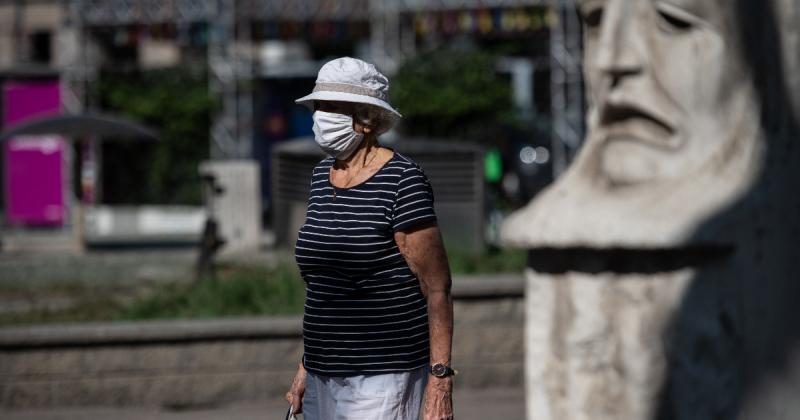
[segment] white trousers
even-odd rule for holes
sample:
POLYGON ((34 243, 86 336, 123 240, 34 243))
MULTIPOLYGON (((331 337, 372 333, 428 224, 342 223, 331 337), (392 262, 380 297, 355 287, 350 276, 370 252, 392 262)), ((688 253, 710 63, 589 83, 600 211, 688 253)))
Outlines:
POLYGON ((306 388, 303 400, 303 412, 304 420, 418 420, 427 379, 427 368, 424 367, 413 371, 398 373, 344 377, 332 377, 316 375, 309 372, 306 378, 306 388))

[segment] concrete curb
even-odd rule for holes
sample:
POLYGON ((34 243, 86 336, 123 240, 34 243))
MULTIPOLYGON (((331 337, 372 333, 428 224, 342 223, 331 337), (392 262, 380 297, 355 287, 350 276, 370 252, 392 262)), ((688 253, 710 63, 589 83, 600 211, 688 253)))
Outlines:
POLYGON ((287 316, 285 317, 260 317, 202 320, 175 320, 128 322, 65 324, 0 329, 0 349, 8 349, 55 346, 82 346, 118 344, 189 342, 205 340, 270 338, 275 337, 300 337, 302 332, 302 316, 287 316))
POLYGON ((455 276, 453 280, 452 296, 456 299, 471 299, 509 297, 522 297, 524 294, 524 276, 520 273, 506 273, 502 274, 466 275, 455 276))

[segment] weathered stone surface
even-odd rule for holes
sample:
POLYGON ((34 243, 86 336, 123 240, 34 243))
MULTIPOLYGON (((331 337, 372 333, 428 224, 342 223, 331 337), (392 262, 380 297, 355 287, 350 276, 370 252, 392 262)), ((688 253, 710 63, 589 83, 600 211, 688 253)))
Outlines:
POLYGON ((740 26, 728 5, 705 7, 701 13, 694 13, 694 0, 687 8, 664 11, 657 3, 632 0, 611 0, 598 5, 588 1, 578 2, 582 14, 602 13, 602 21, 585 32, 584 64, 590 107, 587 118, 588 129, 585 142, 569 170, 525 209, 512 216, 502 230, 503 240, 513 245, 533 247, 661 248, 684 245, 695 240, 697 226, 744 195, 756 181, 764 159, 765 139, 759 131, 760 105, 752 73, 745 62, 746 54, 737 37, 740 26), (669 31, 673 22, 687 30, 669 31))
POLYGON ((54 400, 54 395, 51 382, 22 382, 6 385, 3 396, 3 406, 10 408, 45 407, 53 406, 54 400))
POLYGON ((555 276, 539 274, 530 269, 527 274, 526 374, 529 419, 652 419, 656 409, 654 402, 660 391, 667 363, 663 348, 663 332, 671 319, 671 309, 680 301, 693 273, 689 270, 660 274, 658 281, 652 281, 651 276, 608 274, 596 275, 571 273, 555 276))
MULTIPOLYGON (((139 359, 141 352, 136 349, 127 349, 120 347, 113 347, 109 348, 99 348, 84 350, 82 354, 84 362, 82 374, 92 376, 107 374, 123 374, 129 372, 137 372, 140 368, 140 364, 139 359)), ((59 356, 56 352, 53 357, 59 356)))
POLYGON ((175 408, 184 408, 219 405, 227 403, 237 398, 241 393, 243 380, 241 372, 210 375, 188 375, 161 377, 154 381, 145 398, 145 403, 149 405, 157 405, 175 408))
POLYGON ((524 350, 523 331, 521 322, 512 324, 498 325, 481 325, 477 327, 465 328, 457 328, 453 342, 453 362, 457 365, 464 363, 487 363, 496 362, 501 363, 506 361, 524 357, 524 350))
MULTIPOLYGON (((523 380, 524 370, 520 364, 515 362, 490 363, 482 364, 468 362, 459 366, 459 372, 454 381, 455 388, 472 388, 501 387, 519 387, 523 380)), ((454 397, 457 398, 457 392, 454 397)))
POLYGON ((484 301, 467 300, 463 301, 455 301, 454 306, 454 318, 456 325, 475 325, 488 324, 486 325, 523 322, 524 314, 521 298, 502 298, 500 299, 493 299, 489 305, 484 301))
POLYGON ((296 364, 291 366, 286 366, 282 369, 259 371, 253 372, 252 375, 248 375, 248 394, 250 399, 257 400, 269 395, 284 395, 287 389, 288 384, 290 384, 296 372, 296 364))
POLYGON ((22 377, 33 376, 46 376, 50 377, 61 376, 74 376, 81 375, 84 371, 84 356, 79 350, 73 349, 65 349, 56 352, 46 349, 39 349, 27 352, 0 352, 0 357, 3 361, 0 366, 4 366, 5 370, 1 376, 18 376, 22 377))
POLYGON ((184 351, 184 346, 177 344, 158 344, 156 345, 120 349, 136 353, 136 360, 138 364, 138 369, 143 372, 175 372, 180 370, 183 365, 183 360, 182 355, 184 351))
POLYGON ((800 345, 797 265, 800 260, 800 199, 800 146, 800 61, 798 57, 800 8, 795 0, 684 1, 679 4, 630 0, 577 1, 585 22, 584 62, 590 106, 586 141, 570 169, 557 182, 502 227, 506 243, 531 249, 526 327, 528 350, 528 417, 532 419, 758 419, 799 418, 784 408, 797 406, 790 396, 800 393, 800 377, 794 373, 800 345))

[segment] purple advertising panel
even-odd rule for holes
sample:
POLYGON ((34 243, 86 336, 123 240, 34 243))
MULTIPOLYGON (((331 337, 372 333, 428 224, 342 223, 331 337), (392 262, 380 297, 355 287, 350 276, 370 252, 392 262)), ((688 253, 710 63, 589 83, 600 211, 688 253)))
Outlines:
MULTIPOLYGON (((65 154, 67 150, 66 142, 62 138, 55 136, 22 136, 11 139, 4 144, 5 166, 4 188, 6 208, 6 219, 9 224, 35 226, 62 226, 66 216, 65 196, 65 154)), ((3 125, 8 128, 30 119, 60 113, 60 89, 58 80, 51 81, 9 82, 3 86, 3 125)))

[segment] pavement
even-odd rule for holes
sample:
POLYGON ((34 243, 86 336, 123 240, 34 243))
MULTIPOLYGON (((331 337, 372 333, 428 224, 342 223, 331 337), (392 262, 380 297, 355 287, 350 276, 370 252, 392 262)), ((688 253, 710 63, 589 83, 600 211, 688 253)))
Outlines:
MULTIPOLYGON (((225 419, 248 420, 263 420, 268 419, 283 420, 287 409, 285 402, 279 396, 256 403, 239 403, 228 406, 203 409, 178 411, 154 408, 128 407, 74 407, 28 410, 8 410, 0 409, 0 417, 4 420, 82 420, 86 419, 97 420, 109 419, 114 420, 207 420, 225 419)), ((524 390, 517 388, 489 388, 485 389, 457 389, 454 395, 455 420, 486 420, 490 419, 517 420, 524 420, 524 390)))

